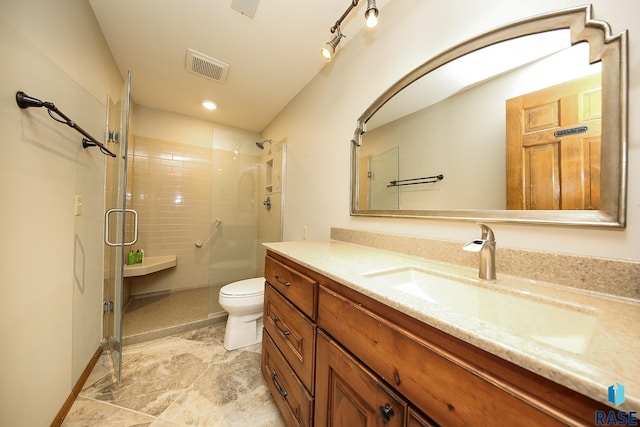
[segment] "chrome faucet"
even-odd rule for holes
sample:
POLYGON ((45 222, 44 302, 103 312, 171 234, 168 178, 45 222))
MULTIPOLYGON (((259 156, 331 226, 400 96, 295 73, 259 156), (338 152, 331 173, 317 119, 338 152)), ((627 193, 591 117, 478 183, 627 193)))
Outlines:
POLYGON ((463 247, 463 250, 470 252, 480 252, 479 278, 487 280, 496 280, 495 255, 496 242, 493 231, 485 223, 478 223, 482 230, 482 234, 481 239, 474 240, 463 247))

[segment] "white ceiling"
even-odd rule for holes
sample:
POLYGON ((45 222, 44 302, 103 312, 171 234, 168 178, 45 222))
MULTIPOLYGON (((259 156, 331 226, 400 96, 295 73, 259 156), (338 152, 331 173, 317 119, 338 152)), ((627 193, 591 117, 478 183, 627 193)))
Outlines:
MULTIPOLYGON (((89 0, 121 73, 132 72, 132 99, 137 104, 259 132, 263 130, 287 104, 326 64, 319 54, 320 47, 331 38, 330 28, 350 5, 350 0, 261 0, 253 19, 231 8, 232 0, 89 0), (189 72, 184 67, 188 47, 230 65, 228 76, 224 83, 213 81, 189 72), (217 103, 218 107, 215 111, 204 110, 200 103, 207 98, 217 103)), ((341 29, 347 36, 340 44, 339 49, 364 26, 364 11, 368 2, 361 0, 344 22, 341 29)), ((388 1, 377 0, 379 10, 388 1)), ((255 0, 235 0, 248 5, 255 0)))

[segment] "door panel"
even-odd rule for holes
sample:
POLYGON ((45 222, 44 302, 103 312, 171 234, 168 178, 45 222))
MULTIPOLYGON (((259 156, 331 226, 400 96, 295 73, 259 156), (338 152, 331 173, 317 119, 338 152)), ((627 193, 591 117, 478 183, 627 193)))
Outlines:
POLYGON ((124 258, 126 215, 126 180, 130 103, 130 92, 131 76, 130 71, 123 85, 120 99, 115 103, 109 102, 108 126, 109 148, 117 154, 115 158, 107 157, 106 176, 105 207, 107 211, 115 212, 115 214, 105 215, 105 292, 104 337, 108 344, 116 376, 119 382, 121 377, 122 325, 124 258))
POLYGON ((559 147, 557 143, 544 144, 525 148, 525 164, 524 169, 526 174, 525 201, 529 209, 560 209, 560 200, 559 196, 560 192, 559 147))
POLYGON ((599 209, 601 117, 602 108, 601 95, 601 78, 598 74, 507 100, 507 209, 553 209, 576 210, 599 209))
POLYGON ((336 343, 319 331, 317 345, 316 406, 315 425, 321 426, 378 427, 405 426, 405 414, 407 403, 397 396, 377 377, 336 343))

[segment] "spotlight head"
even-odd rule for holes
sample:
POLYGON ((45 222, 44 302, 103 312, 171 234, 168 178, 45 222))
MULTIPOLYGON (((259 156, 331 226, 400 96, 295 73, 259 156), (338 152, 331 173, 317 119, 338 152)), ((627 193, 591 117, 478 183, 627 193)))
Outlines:
POLYGON ((341 39, 341 38, 345 37, 338 28, 338 34, 334 37, 321 48, 321 54, 325 60, 325 61, 330 62, 335 54, 335 50, 341 39))
POLYGON ((366 22, 367 27, 375 27, 377 24, 377 18, 379 12, 375 0, 367 0, 367 8, 365 12, 365 16, 366 22))

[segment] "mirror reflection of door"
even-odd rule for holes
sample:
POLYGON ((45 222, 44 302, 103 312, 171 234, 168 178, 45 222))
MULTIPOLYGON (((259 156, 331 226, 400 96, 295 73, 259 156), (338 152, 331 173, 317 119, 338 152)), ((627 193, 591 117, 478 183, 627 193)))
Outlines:
POLYGON ((369 198, 369 177, 371 176, 369 168, 370 161, 372 156, 369 155, 359 157, 358 162, 358 194, 359 198, 358 202, 360 209, 367 210, 371 209, 369 198))
POLYGON ((507 121, 507 209, 584 210, 599 209, 602 100, 601 87, 601 75, 597 74, 506 100, 507 121))
POLYGON ((366 158, 368 164, 366 169, 367 173, 366 178, 362 179, 368 187, 367 192, 362 194, 367 194, 367 209, 394 210, 399 209, 399 187, 395 186, 390 186, 390 181, 397 181, 399 178, 399 148, 397 146, 389 150, 366 158))

